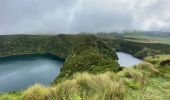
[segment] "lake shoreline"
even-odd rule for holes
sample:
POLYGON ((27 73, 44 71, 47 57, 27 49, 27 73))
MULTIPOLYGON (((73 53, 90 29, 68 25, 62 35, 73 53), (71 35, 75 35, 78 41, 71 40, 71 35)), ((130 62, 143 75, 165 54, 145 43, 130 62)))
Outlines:
POLYGON ((124 52, 120 51, 119 51, 117 52, 116 53, 117 57, 118 55, 118 62, 120 66, 125 67, 131 67, 142 62, 142 60, 135 57, 129 53, 124 52))
POLYGON ((59 61, 60 61, 64 62, 66 60, 64 59, 63 59, 55 55, 48 53, 44 53, 46 54, 26 54, 14 55, 4 56, 0 56, 0 61, 3 60, 9 59, 13 60, 17 58, 18 59, 22 58, 24 56, 25 57, 29 57, 33 56, 34 58, 34 56, 39 57, 45 57, 59 61))
POLYGON ((64 61, 53 55, 49 54, 32 54, 30 55, 21 55, 4 57, 0 57, 0 93, 3 93, 13 91, 20 91, 33 85, 34 84, 38 83, 49 86, 50 85, 51 85, 54 80, 60 73, 61 68, 63 65, 64 61))

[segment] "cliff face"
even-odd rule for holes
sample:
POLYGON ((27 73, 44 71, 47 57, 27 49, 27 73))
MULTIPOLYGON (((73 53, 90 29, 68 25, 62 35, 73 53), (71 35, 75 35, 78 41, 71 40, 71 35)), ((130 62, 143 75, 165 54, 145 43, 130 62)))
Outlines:
POLYGON ((100 36, 92 35, 67 35, 62 34, 54 36, 46 35, 12 35, 0 36, 0 57, 16 55, 31 54, 51 54, 56 56, 65 61, 60 74, 57 79, 65 77, 70 77, 73 73, 86 71, 92 73, 98 73, 108 71, 113 71, 117 72, 117 71, 121 70, 117 61, 116 51, 124 51, 130 53, 135 56, 139 58, 143 58, 150 55, 161 54, 170 54, 170 45, 163 44, 149 43, 143 43, 126 41, 120 38, 109 38, 100 36))
POLYGON ((92 35, 64 35, 60 34, 62 35, 52 36, 47 36, 25 35, 5 36, 1 36, 0 39, 0 55, 1 57, 6 56, 18 55, 29 54, 51 54, 65 60, 64 65, 61 70, 61 75, 60 73, 59 77, 70 77, 73 73, 87 71, 91 73, 96 73, 108 71, 117 71, 119 70, 119 66, 116 59, 117 59, 116 52, 115 54, 115 50, 113 47, 113 41, 105 39, 98 38, 92 35))
POLYGON ((50 53, 54 55, 58 56, 64 59, 65 59, 68 54, 69 56, 69 53, 72 48, 81 44, 84 44, 95 45, 100 48, 101 51, 103 48, 108 49, 105 42, 107 40, 101 39, 100 39, 92 35, 67 35, 61 34, 59 35, 53 36, 47 35, 49 36, 37 35, 12 35, 0 36, 0 55, 1 57, 4 56, 18 55, 27 54, 35 54, 39 53, 41 54, 46 53, 50 53), (100 45, 101 43, 101 47, 100 45))
MULTIPOLYGON (((155 55, 155 57, 154 58, 150 56, 146 58, 145 57, 145 62, 143 62, 130 68, 125 68, 117 73, 111 71, 105 72, 107 73, 98 74, 96 75, 85 72, 79 73, 74 74, 70 79, 64 79, 59 83, 48 87, 37 84, 26 89, 21 91, 8 93, 0 94, 0 100, 49 100, 53 99, 60 100, 128 100, 169 100, 170 96, 169 94, 170 92, 170 65, 169 63, 170 59, 170 55, 155 55)), ((91 47, 86 47, 88 52, 91 51, 91 47)), ((75 52, 75 56, 77 54, 83 53, 81 52, 75 52)), ((94 54, 96 51, 92 50, 94 54)), ((80 54, 83 55, 85 54, 80 54)), ((91 61, 94 62, 96 61, 91 61)), ((70 69, 73 70, 75 69, 70 69)))
POLYGON ((54 86, 47 87, 36 85, 23 91, 14 93, 4 94, 0 94, 0 99, 5 100, 7 98, 14 99, 23 98, 24 100, 37 99, 49 99, 53 98, 62 99, 67 99, 71 98, 80 99, 91 99, 95 98, 99 99, 103 98, 103 100, 122 99, 128 98, 131 100, 135 100, 140 98, 145 99, 166 99, 170 97, 168 94, 170 91, 169 85, 170 73, 170 55, 154 55, 157 54, 170 54, 170 45, 166 44, 150 43, 142 43, 138 42, 126 41, 121 37, 117 38, 113 38, 100 36, 88 35, 68 35, 46 36, 39 36, 16 35, 14 36, 0 36, 0 57, 16 55, 31 54, 51 54, 56 56, 64 60, 63 68, 62 66, 60 75, 54 80, 54 86), (142 63, 131 68, 126 68, 122 69, 117 62, 117 57, 115 53, 117 51, 122 51, 130 53, 135 56, 139 58, 150 57, 144 58, 145 62, 142 63))
POLYGON ((74 48, 72 51, 72 52, 66 59, 62 68, 61 67, 61 72, 59 76, 58 76, 54 82, 56 83, 59 80, 63 78, 68 78, 74 74, 75 73, 79 72, 83 72, 85 71, 94 74, 101 73, 109 71, 119 72, 118 71, 122 69, 120 68, 116 58, 117 58, 114 51, 104 50, 106 51, 100 51, 97 47, 88 45, 87 44, 83 44, 79 46, 74 48))
POLYGON ((119 50, 130 53, 130 54, 134 55, 134 56, 139 58, 142 59, 148 56, 153 56, 159 54, 170 54, 170 45, 168 44, 152 43, 144 43, 136 42, 126 41, 122 41, 120 42, 120 46, 119 50))

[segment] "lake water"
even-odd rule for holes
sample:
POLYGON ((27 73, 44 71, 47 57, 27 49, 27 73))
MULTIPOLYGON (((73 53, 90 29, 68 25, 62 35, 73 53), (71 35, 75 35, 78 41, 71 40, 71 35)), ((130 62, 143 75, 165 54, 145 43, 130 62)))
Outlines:
POLYGON ((122 52, 116 52, 116 53, 118 57, 118 62, 120 65, 121 66, 126 67, 130 67, 134 65, 138 64, 143 61, 139 59, 134 57, 130 54, 122 52))
POLYGON ((61 67, 63 63, 64 62, 60 61, 54 57, 45 55, 24 55, 22 56, 14 56, 12 57, 0 58, 0 92, 5 92, 10 91, 23 89, 32 85, 36 83, 39 83, 45 85, 49 85, 56 77, 59 73, 61 67))

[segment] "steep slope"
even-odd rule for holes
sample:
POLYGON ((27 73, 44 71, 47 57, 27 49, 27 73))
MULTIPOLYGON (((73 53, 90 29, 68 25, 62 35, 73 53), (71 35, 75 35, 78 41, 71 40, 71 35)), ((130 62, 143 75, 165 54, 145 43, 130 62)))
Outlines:
POLYGON ((147 57, 144 62, 141 63, 131 68, 125 68, 121 71, 117 73, 111 72, 111 71, 101 74, 99 74, 95 75, 84 72, 85 73, 80 73, 74 74, 72 78, 68 80, 68 79, 64 80, 57 84, 53 86, 49 87, 45 87, 41 85, 35 85, 23 91, 14 93, 9 93, 0 95, 0 99, 5 100, 33 100, 31 99, 37 100, 41 100, 45 99, 50 100, 50 99, 55 100, 169 100, 170 96, 169 94, 170 90, 170 62, 169 64, 170 59, 170 55, 157 55, 153 58, 151 57, 147 57))

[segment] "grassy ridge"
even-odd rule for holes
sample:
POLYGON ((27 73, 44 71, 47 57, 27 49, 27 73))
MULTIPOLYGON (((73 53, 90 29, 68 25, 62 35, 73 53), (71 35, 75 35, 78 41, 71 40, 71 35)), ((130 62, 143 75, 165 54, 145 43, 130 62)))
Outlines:
POLYGON ((68 80, 64 80, 61 82, 53 86, 49 87, 45 87, 41 85, 35 85, 31 87, 24 91, 17 93, 6 94, 0 95, 0 99, 5 100, 46 100, 44 99, 51 100, 169 100, 170 96, 169 94, 170 90, 170 63, 167 61, 170 61, 170 55, 166 56, 167 55, 157 55, 153 58, 154 57, 147 57, 144 62, 131 68, 125 68, 121 71, 117 73, 112 72, 110 71, 102 74, 92 75, 94 74, 84 73, 80 73, 74 74, 72 78, 68 80))
POLYGON ((120 51, 122 51, 127 52, 135 56, 136 57, 143 59, 144 57, 156 55, 161 54, 170 54, 170 45, 168 44, 152 43, 146 43, 134 42, 122 40, 120 43, 120 49, 119 47, 120 51))
POLYGON ((140 32, 125 32, 123 35, 124 39, 130 41, 138 42, 147 43, 157 43, 166 44, 170 44, 170 32, 158 32, 154 31, 156 32, 152 31, 148 32, 144 32, 140 31, 142 32, 138 31, 140 32))
POLYGON ((112 40, 102 39, 92 35, 67 35, 59 34, 61 35, 53 36, 47 36, 31 35, 27 35, 1 36, 0 39, 0 55, 1 57, 6 56, 18 55, 29 54, 51 54, 56 56, 62 59, 66 60, 59 76, 60 77, 56 79, 70 77, 73 73, 78 72, 88 71, 90 73, 96 73, 115 70, 116 72, 118 69, 118 64, 116 61, 117 57, 115 53, 115 48, 114 50, 113 45, 117 45, 116 43, 114 44, 112 40), (113 66, 110 65, 112 64, 113 66))
MULTIPOLYGON (((61 68, 61 72, 54 82, 56 83, 59 79, 64 78, 68 78, 74 74, 74 73, 79 72, 84 72, 84 71, 95 74, 100 73, 107 72, 105 71, 110 71, 119 72, 117 71, 121 70, 117 61, 117 58, 115 54, 111 49, 109 52, 109 49, 104 50, 100 50, 100 49, 94 46, 86 45, 88 44, 84 44, 74 48, 72 51, 71 55, 68 56, 64 63, 63 67, 61 68)), ((102 46, 101 44, 100 46, 102 46)))
POLYGON ((52 35, 54 36, 46 35, 4 35, 0 36, 0 56, 9 56, 14 55, 31 54, 35 54, 39 53, 43 54, 46 53, 50 53, 57 56, 62 58, 65 59, 68 54, 69 56, 70 49, 75 46, 81 44, 85 43, 88 41, 97 41, 97 38, 92 35, 68 35, 60 34, 58 35, 52 35))
POLYGON ((170 54, 170 45, 166 44, 154 43, 147 43, 127 41, 123 39, 120 35, 109 35, 108 36, 100 34, 101 35, 61 35, 54 36, 21 35, 9 36, 0 36, 0 57, 7 56, 29 54, 51 54, 65 60, 64 64, 59 75, 54 82, 53 86, 47 87, 40 85, 36 85, 31 87, 26 90, 18 92, 13 93, 9 93, 0 95, 0 100, 41 100, 45 99, 58 100, 123 100, 144 100, 148 99, 161 100, 165 100, 169 98, 170 86, 170 56, 160 55, 154 56, 157 54, 170 54), (144 59, 147 62, 144 62, 132 68, 125 68, 122 70, 117 62, 117 57, 115 53, 118 50, 127 52, 139 58, 143 58, 147 56, 151 56, 144 59), (116 38, 111 38, 113 36, 116 38))
POLYGON ((18 55, 29 54, 51 54, 65 60, 63 67, 62 67, 60 75, 56 78, 55 83, 57 82, 57 79, 68 78, 74 73, 79 72, 87 71, 94 74, 109 71, 114 71, 116 72, 120 70, 120 68, 117 62, 117 57, 115 53, 117 51, 124 51, 130 53, 135 56, 139 58, 143 58, 150 55, 161 54, 170 54, 170 45, 166 44, 148 43, 143 43, 126 41, 122 39, 121 35, 111 35, 103 34, 105 35, 100 34, 92 35, 83 34, 75 35, 67 35, 62 34, 54 36, 40 35, 13 35, 0 36, 0 55, 1 57, 6 56, 18 55), (107 38, 109 37, 115 37, 113 38, 107 38))
POLYGON ((0 56, 23 55, 21 54, 40 54, 49 53, 57 56, 61 58, 66 59, 66 58, 70 53, 75 46, 78 46, 82 44, 89 44, 93 46, 94 44, 101 45, 103 46, 96 46, 99 47, 101 51, 102 50, 104 49, 107 50, 108 48, 109 47, 116 50, 126 50, 134 55, 135 54, 140 51, 146 55, 142 57, 146 57, 147 53, 143 51, 146 51, 146 49, 153 51, 159 50, 159 53, 164 54, 170 53, 170 45, 166 44, 156 43, 148 43, 136 42, 132 42, 124 40, 123 36, 111 35, 109 33, 107 38, 107 34, 101 35, 102 34, 92 35, 66 35, 62 34, 54 36, 44 35, 12 35, 0 36, 0 56))

